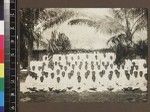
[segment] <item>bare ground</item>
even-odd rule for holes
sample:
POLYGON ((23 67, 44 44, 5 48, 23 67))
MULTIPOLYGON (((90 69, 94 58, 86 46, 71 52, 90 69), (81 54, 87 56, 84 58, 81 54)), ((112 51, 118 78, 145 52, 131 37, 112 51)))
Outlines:
POLYGON ((49 91, 51 92, 39 91, 41 92, 24 93, 20 93, 20 102, 147 102, 147 92, 135 91, 129 91, 123 92, 125 91, 111 92, 89 92, 85 91, 80 93, 74 92, 76 91, 68 92, 57 92, 49 91))

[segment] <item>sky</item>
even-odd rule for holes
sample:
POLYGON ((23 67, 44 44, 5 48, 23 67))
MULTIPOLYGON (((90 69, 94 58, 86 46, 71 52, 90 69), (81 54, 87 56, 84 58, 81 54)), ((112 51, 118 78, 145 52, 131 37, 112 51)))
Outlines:
POLYGON ((109 10, 111 9, 105 8, 75 8, 77 9, 73 8, 72 9, 72 10, 77 11, 83 14, 93 17, 94 16, 95 17, 99 17, 107 15, 110 15, 110 11, 109 10))
MULTIPOLYGON (((88 27, 87 25, 74 25, 72 26, 67 24, 67 22, 64 23, 56 27, 47 29, 43 32, 44 42, 45 40, 50 38, 51 32, 52 31, 55 29, 59 32, 64 33, 67 35, 71 42, 72 48, 73 49, 93 49, 91 50, 105 48, 107 47, 106 43, 108 39, 108 37, 106 35, 102 34, 101 33, 96 31, 96 29, 92 27, 88 27)), ((98 8, 100 9, 86 8, 70 8, 67 10, 72 10, 77 12, 81 14, 83 16, 78 16, 82 18, 83 18, 84 15, 94 19, 98 19, 98 18, 106 15, 110 13, 109 12, 108 9, 98 8)))
MULTIPOLYGON (((67 21, 62 24, 58 26, 51 28, 48 29, 43 32, 42 34, 43 38, 44 36, 43 41, 47 42, 47 39, 50 39, 51 35, 51 31, 56 30, 59 32, 64 33, 67 35, 71 42, 72 48, 73 49, 92 49, 90 50, 99 49, 108 48, 108 45, 106 44, 108 40, 111 36, 107 34, 105 34, 96 30, 95 28, 87 26, 88 25, 72 25, 72 26, 67 24, 68 21, 67 21)), ((66 10, 71 10, 79 13, 82 16, 78 16, 78 18, 89 17, 96 20, 97 19, 105 17, 106 15, 110 15, 110 9, 106 8, 69 8, 66 10)), ((147 35, 145 31, 145 36, 147 35)), ((142 35, 138 35, 139 37, 142 35)))

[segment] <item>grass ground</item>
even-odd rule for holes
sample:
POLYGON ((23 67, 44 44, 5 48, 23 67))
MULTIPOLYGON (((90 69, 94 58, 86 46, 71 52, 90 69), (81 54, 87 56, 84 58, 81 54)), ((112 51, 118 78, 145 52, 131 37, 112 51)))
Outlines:
POLYGON ((89 92, 85 91, 80 93, 74 92, 76 91, 68 92, 62 92, 58 93, 54 92, 49 92, 39 91, 41 92, 24 93, 20 93, 20 101, 23 102, 147 102, 147 92, 137 92, 129 91, 125 92, 121 91, 115 92, 89 92))

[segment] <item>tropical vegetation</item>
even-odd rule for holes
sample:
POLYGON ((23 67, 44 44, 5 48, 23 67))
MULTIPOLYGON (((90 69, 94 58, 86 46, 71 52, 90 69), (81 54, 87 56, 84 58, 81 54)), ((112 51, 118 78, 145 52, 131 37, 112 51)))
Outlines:
MULTIPOLYGON (((93 27, 98 31, 109 34, 111 37, 108 41, 107 43, 110 47, 116 54, 116 59, 115 63, 117 64, 121 64, 124 60, 126 58, 134 58, 138 56, 141 58, 147 58, 147 51, 148 47, 147 44, 147 40, 141 40, 135 43, 133 40, 136 36, 135 34, 139 32, 143 31, 147 29, 147 17, 148 13, 147 9, 141 8, 117 8, 113 9, 110 9, 110 15, 105 17, 98 20, 88 19, 83 19, 77 18, 69 21, 68 24, 69 25, 85 24, 89 26, 89 27, 93 27)), ((52 34, 50 38, 45 42, 42 41, 42 37, 41 33, 45 30, 52 27, 57 26, 73 17, 79 14, 75 12, 70 10, 56 8, 46 9, 37 9, 31 8, 29 9, 21 9, 20 12, 20 45, 21 52, 20 55, 21 64, 25 67, 28 63, 29 64, 32 56, 32 52, 34 47, 34 43, 36 43, 38 47, 40 45, 39 44, 44 46, 47 50, 49 54, 51 54, 59 52, 63 52, 68 50, 72 50, 71 48, 71 44, 69 38, 64 33, 60 33, 56 31, 52 31, 52 34), (27 64, 26 60, 29 60, 27 64)))

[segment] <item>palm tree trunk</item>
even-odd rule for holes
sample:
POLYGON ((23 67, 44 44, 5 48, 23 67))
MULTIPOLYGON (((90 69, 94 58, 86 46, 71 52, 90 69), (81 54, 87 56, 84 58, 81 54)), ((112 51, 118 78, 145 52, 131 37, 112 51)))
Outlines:
POLYGON ((32 49, 33 47, 32 42, 28 40, 28 66, 27 70, 29 74, 30 69, 30 65, 32 53, 32 49))
POLYGON ((126 27, 126 36, 129 41, 132 42, 132 36, 130 35, 132 35, 130 27, 130 24, 127 16, 127 12, 125 8, 124 12, 125 14, 126 27))

